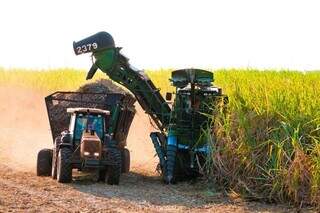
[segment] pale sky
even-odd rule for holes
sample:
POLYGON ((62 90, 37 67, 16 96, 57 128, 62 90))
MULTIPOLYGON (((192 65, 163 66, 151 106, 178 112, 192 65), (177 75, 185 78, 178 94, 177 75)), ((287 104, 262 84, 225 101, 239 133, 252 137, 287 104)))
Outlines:
POLYGON ((304 0, 206 0, 189 1, 185 0, 161 0, 157 1, 147 0, 92 0, 88 1, 78 0, 51 1, 41 0, 0 0, 0 67, 46 68, 65 67, 83 68, 88 69, 91 63, 90 54, 75 57, 71 43, 100 31, 106 31, 113 35, 116 45, 123 48, 123 53, 129 58, 132 65, 141 69, 156 68, 183 68, 188 67, 211 68, 265 68, 311 70, 320 68, 320 1, 304 0))

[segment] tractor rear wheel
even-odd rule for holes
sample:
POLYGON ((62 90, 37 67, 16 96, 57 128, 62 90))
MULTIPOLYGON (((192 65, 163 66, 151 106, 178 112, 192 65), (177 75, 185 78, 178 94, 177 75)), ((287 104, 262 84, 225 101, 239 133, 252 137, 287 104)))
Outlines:
POLYGON ((122 164, 121 163, 121 152, 119 149, 115 148, 109 148, 108 156, 109 155, 110 155, 109 158, 113 161, 112 165, 109 165, 108 168, 108 174, 107 183, 110 185, 118 185, 120 181, 121 169, 122 164))
POLYGON ((72 154, 73 154, 72 150, 66 147, 60 148, 57 159, 57 178, 58 182, 63 183, 70 183, 72 180, 72 164, 71 162, 72 158, 72 154))
POLYGON ((130 153, 128 149, 125 148, 121 150, 121 165, 122 163, 121 169, 121 173, 128 173, 130 170, 130 153))
POLYGON ((37 176, 50 176, 51 172, 52 158, 52 150, 50 149, 43 149, 38 152, 37 161, 37 176))

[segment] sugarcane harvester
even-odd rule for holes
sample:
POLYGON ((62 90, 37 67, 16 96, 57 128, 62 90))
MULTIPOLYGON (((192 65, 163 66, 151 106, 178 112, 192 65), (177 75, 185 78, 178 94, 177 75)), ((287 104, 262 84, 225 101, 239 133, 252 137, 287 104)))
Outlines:
POLYGON ((165 100, 148 76, 144 72, 133 67, 129 64, 129 59, 120 52, 121 48, 115 46, 113 37, 108 32, 100 32, 77 42, 72 43, 76 55, 92 52, 93 58, 93 63, 87 75, 87 79, 91 79, 98 69, 105 73, 109 78, 125 87, 132 92, 143 109, 151 118, 159 130, 158 132, 152 132, 150 136, 159 159, 159 165, 163 178, 166 183, 173 183, 186 177, 196 177, 201 173, 201 169, 205 166, 206 159, 210 153, 210 147, 211 139, 210 134, 205 134, 212 121, 212 117, 213 111, 217 108, 216 103, 226 102, 227 96, 223 95, 221 89, 212 86, 213 78, 213 73, 208 71, 197 69, 184 69, 173 71, 170 81, 175 88, 176 86, 175 98, 171 107, 167 101, 171 101, 172 93, 167 93, 165 100))

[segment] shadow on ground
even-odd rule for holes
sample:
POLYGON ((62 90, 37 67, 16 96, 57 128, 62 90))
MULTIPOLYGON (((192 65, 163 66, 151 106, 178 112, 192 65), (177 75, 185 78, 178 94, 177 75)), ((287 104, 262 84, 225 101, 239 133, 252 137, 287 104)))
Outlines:
POLYGON ((153 176, 145 175, 134 172, 130 172, 130 173, 122 175, 120 185, 117 186, 104 183, 97 183, 94 176, 91 174, 76 176, 70 186, 84 193, 92 195, 96 197, 110 199, 119 199, 124 200, 130 203, 134 203, 139 205, 172 206, 182 206, 188 208, 200 208, 202 209, 214 205, 218 206, 225 205, 242 206, 244 210, 249 211, 272 211, 279 211, 279 207, 281 212, 292 212, 294 209, 289 210, 282 206, 272 204, 267 204, 259 202, 245 202, 239 199, 232 199, 223 193, 215 191, 213 187, 209 188, 207 184, 203 180, 179 182, 178 184, 172 185, 167 185, 162 182, 160 176, 153 176))

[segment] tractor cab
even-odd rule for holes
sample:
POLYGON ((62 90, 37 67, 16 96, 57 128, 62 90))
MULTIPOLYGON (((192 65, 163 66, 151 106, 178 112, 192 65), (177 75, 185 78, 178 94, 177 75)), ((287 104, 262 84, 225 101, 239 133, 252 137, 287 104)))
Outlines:
POLYGON ((105 130, 106 120, 108 120, 110 113, 109 111, 105 110, 90 108, 68 108, 67 111, 71 115, 70 122, 69 131, 73 137, 73 142, 78 145, 81 141, 82 137, 84 133, 90 133, 91 135, 95 135, 102 141, 100 142, 104 142, 104 139, 106 131, 105 130))
POLYGON ((103 153, 103 146, 106 145, 105 136, 106 131, 105 130, 106 119, 110 116, 110 112, 106 110, 97 109, 93 108, 68 108, 67 112, 71 114, 71 120, 69 128, 69 133, 75 146, 80 146, 80 152, 78 153, 87 165, 87 167, 94 167, 100 164, 95 160, 100 160, 103 153))

